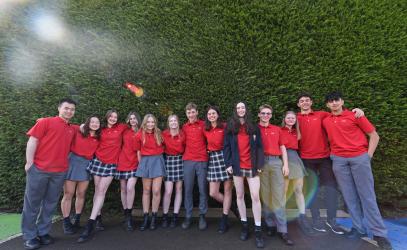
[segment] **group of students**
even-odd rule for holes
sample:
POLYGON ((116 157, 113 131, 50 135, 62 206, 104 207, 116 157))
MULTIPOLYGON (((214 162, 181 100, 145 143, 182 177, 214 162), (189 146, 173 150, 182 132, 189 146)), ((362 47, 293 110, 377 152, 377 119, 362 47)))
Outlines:
POLYGON ((268 235, 278 234, 285 244, 294 245, 288 234, 285 206, 288 186, 292 182, 299 213, 298 224, 304 233, 309 235, 330 230, 337 234, 345 234, 346 238, 356 239, 366 236, 366 228, 372 232, 373 238, 382 249, 392 249, 386 237, 387 233, 376 200, 370 162, 379 141, 376 131, 360 109, 346 110, 340 92, 333 92, 326 95, 326 103, 331 112, 312 110, 312 97, 308 94, 300 94, 297 100, 300 113, 289 111, 284 115, 282 127, 270 124, 273 110, 269 104, 260 106, 258 112, 259 124, 253 124, 248 106, 243 102, 238 102, 234 107, 232 116, 224 124, 217 106, 209 106, 206 111, 205 121, 198 119, 198 107, 193 103, 187 104, 185 110, 188 121, 181 127, 178 116, 173 114, 168 117, 167 128, 163 132, 158 128, 156 116, 149 114, 145 115, 142 122, 137 112, 130 112, 123 124, 118 122, 118 113, 114 110, 108 111, 103 122, 96 116, 91 116, 81 126, 68 124, 75 112, 76 103, 69 99, 60 100, 58 117, 41 118, 28 132, 28 137, 25 168, 27 175, 22 218, 22 229, 25 249, 34 249, 53 243, 53 238, 49 235, 53 210, 57 205, 62 187, 64 192, 61 204, 64 234, 73 234, 78 230, 86 192, 91 177, 95 186, 92 211, 78 242, 86 242, 93 232, 104 229, 101 212, 108 188, 114 178, 120 181, 122 203, 126 229, 132 231, 135 227, 131 213, 135 196, 135 185, 138 178, 142 178, 143 190, 142 198, 143 220, 139 227, 140 231, 157 229, 158 223, 157 215, 161 199, 161 186, 164 180, 163 214, 161 220, 161 227, 177 227, 182 198, 185 206, 185 217, 181 227, 186 230, 192 225, 193 189, 196 177, 199 191, 199 230, 207 229, 206 219, 209 182, 209 196, 222 204, 222 213, 218 228, 219 234, 228 231, 228 215, 231 210, 241 219, 240 239, 244 241, 249 238, 249 228, 246 212, 244 178, 248 184, 252 204, 256 247, 263 248, 262 215, 268 235), (313 198, 310 205, 312 220, 311 224, 306 220, 304 195, 302 191, 304 178, 307 174, 327 189, 324 197, 327 207, 327 221, 321 221, 318 204, 313 198), (353 228, 347 233, 335 221, 339 186, 353 222, 353 228), (169 216, 171 197, 175 188, 174 212, 169 216), (70 217, 72 200, 76 194, 73 224, 70 217), (232 201, 233 185, 236 191, 236 202, 232 201), (152 213, 149 217, 150 205, 152 213))

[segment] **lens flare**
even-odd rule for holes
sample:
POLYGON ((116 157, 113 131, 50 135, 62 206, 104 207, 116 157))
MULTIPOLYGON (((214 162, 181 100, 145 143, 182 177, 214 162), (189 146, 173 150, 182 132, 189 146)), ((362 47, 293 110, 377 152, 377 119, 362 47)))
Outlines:
POLYGON ((131 92, 137 97, 142 97, 144 95, 144 91, 142 87, 140 86, 138 86, 130 82, 127 82, 123 84, 123 87, 127 88, 130 92, 131 92))
POLYGON ((39 38, 40 39, 47 42, 59 42, 63 41, 66 34, 66 30, 63 24, 58 18, 51 14, 47 13, 39 13, 36 15, 34 15, 32 24, 33 24, 32 28, 35 33, 39 38))

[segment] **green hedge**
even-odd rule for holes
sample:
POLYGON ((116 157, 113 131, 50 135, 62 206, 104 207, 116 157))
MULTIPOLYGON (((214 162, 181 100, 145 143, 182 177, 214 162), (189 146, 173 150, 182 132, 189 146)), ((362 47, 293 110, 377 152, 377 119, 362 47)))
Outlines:
MULTIPOLYGON (((407 198, 407 166, 405 132, 406 112, 407 32, 405 26, 407 22, 406 2, 399 0, 361 1, 186 1, 155 0, 143 1, 124 1, 76 0, 58 4, 53 1, 43 4, 29 2, 16 6, 0 18, 0 54, 2 61, 0 70, 0 208, 21 210, 25 183, 24 165, 26 140, 25 133, 34 123, 37 118, 56 114, 56 104, 58 99, 69 95, 79 101, 74 121, 79 123, 92 113, 103 115, 108 108, 118 108, 122 120, 128 111, 137 109, 142 115, 150 111, 159 117, 161 126, 165 125, 166 116, 173 111, 185 120, 183 108, 188 101, 195 101, 202 108, 208 104, 220 105, 224 118, 230 115, 234 102, 245 99, 254 113, 260 104, 269 103, 275 108, 273 122, 280 125, 282 114, 289 109, 296 109, 296 95, 302 91, 310 91, 315 97, 315 108, 324 109, 323 98, 328 91, 340 90, 345 94, 347 107, 360 107, 376 126, 381 139, 373 165, 378 198, 381 203, 394 203, 407 198), (31 14, 40 8, 46 8, 58 13, 71 33, 61 44, 41 42, 30 29, 31 14), (145 97, 137 98, 121 86, 126 81, 141 83, 145 91, 145 97)), ((113 204, 120 204, 116 184, 108 199, 113 204)))

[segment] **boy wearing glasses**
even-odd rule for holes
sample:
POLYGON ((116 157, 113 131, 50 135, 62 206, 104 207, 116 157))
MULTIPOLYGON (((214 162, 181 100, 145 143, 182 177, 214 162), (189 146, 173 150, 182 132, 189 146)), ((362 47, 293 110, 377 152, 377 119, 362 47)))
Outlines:
POLYGON ((287 231, 287 222, 285 210, 285 191, 284 176, 288 176, 289 172, 286 147, 281 134, 281 128, 277 126, 270 124, 270 120, 272 116, 272 107, 266 104, 259 107, 259 111, 258 116, 260 120, 259 125, 264 150, 265 160, 265 165, 260 175, 260 180, 261 184, 260 193, 263 206, 263 212, 267 229, 267 233, 270 237, 277 231, 280 237, 286 245, 294 245, 293 241, 289 237, 287 231))

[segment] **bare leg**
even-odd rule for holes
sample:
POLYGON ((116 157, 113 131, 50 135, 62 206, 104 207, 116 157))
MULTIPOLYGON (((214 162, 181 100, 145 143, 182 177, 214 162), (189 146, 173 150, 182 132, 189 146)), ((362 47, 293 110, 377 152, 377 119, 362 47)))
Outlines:
POLYGON ((183 183, 182 181, 177 181, 175 187, 176 185, 176 192, 174 202, 174 213, 177 214, 178 214, 181 206, 182 199, 183 183))
POLYGON ((259 176, 256 176, 252 178, 247 178, 247 179, 249 186, 251 197, 252 203, 252 207, 254 219, 256 223, 256 224, 261 223, 261 212, 260 193, 260 180, 259 176))
POLYGON ((233 176, 233 179, 236 191, 237 200, 237 204, 240 216, 242 221, 247 221, 246 208, 244 197, 244 177, 238 176, 233 176))
MULTIPOLYGON (((165 181, 165 188, 163 200, 163 212, 164 214, 168 214, 169 209, 171 201, 171 198, 173 190, 173 185, 174 183, 170 181, 165 181)), ((175 204, 174 205, 175 207, 175 204)))
POLYGON ((76 214, 80 214, 82 213, 85 202, 86 193, 89 183, 89 181, 82 181, 78 182, 76 190, 75 208, 75 212, 76 214))
POLYGON ((71 209, 72 199, 75 192, 76 184, 76 182, 74 181, 66 180, 64 184, 64 193, 63 197, 61 201, 61 210, 64 218, 69 217, 71 209))
POLYGON ((152 180, 152 191, 153 195, 152 204, 152 212, 155 213, 158 211, 159 206, 161 198, 161 193, 162 177, 157 177, 152 180))
POLYGON ((142 204, 143 208, 143 212, 144 214, 148 214, 149 213, 150 203, 151 189, 152 183, 152 179, 150 178, 142 178, 143 188, 142 204))
POLYGON ((223 214, 227 214, 226 215, 229 213, 232 201, 232 191, 233 185, 231 180, 227 180, 223 182, 224 187, 224 191, 223 208, 223 214))

